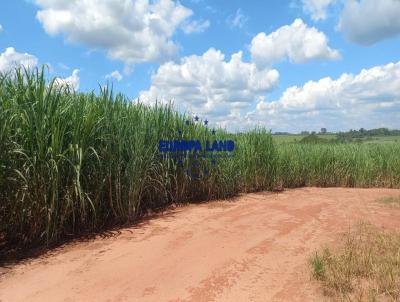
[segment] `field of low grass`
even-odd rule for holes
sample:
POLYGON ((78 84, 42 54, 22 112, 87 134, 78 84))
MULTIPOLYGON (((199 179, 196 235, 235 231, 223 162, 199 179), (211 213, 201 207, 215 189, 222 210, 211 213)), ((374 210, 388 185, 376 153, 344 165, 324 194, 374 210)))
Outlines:
MULTIPOLYGON (((287 143, 292 143, 301 142, 307 135, 298 134, 280 135, 276 135, 274 134, 272 135, 274 143, 278 144, 287 143)), ((400 136, 394 136, 396 135, 392 136, 373 136, 354 142, 371 143, 384 143, 389 142, 400 143, 400 136)), ((337 139, 337 135, 335 134, 324 134, 326 135, 317 134, 317 137, 323 139, 330 141, 337 139)))
POLYGON ((365 143, 380 143, 391 142, 400 143, 400 136, 372 136, 370 140, 366 140, 365 143))
MULTIPOLYGON (((104 87, 100 93, 78 93, 55 86, 53 81, 47 81, 44 71, 25 72, 20 70, 14 75, 0 76, 0 239, 6 246, 23 246, 52 245, 66 238, 133 222, 149 209, 158 209, 176 203, 229 197, 241 192, 271 190, 275 187, 325 186, 400 187, 400 144, 284 144, 274 143, 274 139, 269 132, 263 129, 256 129, 243 134, 231 134, 219 129, 214 137, 209 129, 200 123, 186 124, 188 117, 173 110, 172 106, 160 106, 148 107, 139 103, 132 103, 124 96, 104 87), (173 159, 160 159, 158 151, 159 139, 174 140, 180 129, 182 139, 198 139, 204 142, 215 138, 234 140, 236 147, 232 159, 220 159, 215 167, 211 167, 208 160, 200 160, 199 169, 208 169, 212 172, 200 178, 187 177, 183 168, 173 159)), ((194 160, 188 157, 183 160, 182 167, 190 167, 194 160)))
MULTIPOLYGON (((307 136, 307 135, 298 134, 280 135, 276 135, 274 134, 272 135, 274 143, 280 144, 283 143, 291 143, 300 142, 303 138, 307 136)), ((317 135, 319 138, 331 140, 332 139, 336 139, 336 134, 327 134, 325 135, 317 135)))

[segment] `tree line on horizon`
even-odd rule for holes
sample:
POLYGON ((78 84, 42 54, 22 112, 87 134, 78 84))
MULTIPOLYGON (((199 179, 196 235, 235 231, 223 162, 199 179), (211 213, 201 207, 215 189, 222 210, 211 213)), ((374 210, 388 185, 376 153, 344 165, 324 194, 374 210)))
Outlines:
MULTIPOLYGON (((343 138, 363 138, 377 136, 400 136, 400 129, 377 128, 371 129, 368 130, 364 128, 360 128, 359 130, 350 129, 350 131, 328 132, 326 128, 321 128, 320 132, 312 131, 301 131, 300 135, 308 135, 315 134, 313 135, 320 134, 320 135, 327 134, 335 134, 343 138)), ((295 133, 287 132, 274 132, 273 135, 295 135, 295 133)))

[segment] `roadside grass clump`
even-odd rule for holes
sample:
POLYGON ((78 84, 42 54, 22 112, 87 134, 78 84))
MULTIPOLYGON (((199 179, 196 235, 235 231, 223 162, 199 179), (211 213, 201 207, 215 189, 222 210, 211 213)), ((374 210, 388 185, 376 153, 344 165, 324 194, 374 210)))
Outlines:
MULTIPOLYGON (((317 251, 314 256, 310 258, 310 261, 309 261, 312 268, 312 274, 315 279, 319 280, 323 280, 325 274, 324 257, 319 254, 317 251)), ((325 250, 324 249, 323 254, 325 254, 328 252, 325 250)))
POLYGON ((327 247, 313 254, 310 259, 310 266, 313 277, 319 282, 325 295, 334 301, 400 301, 400 233, 385 231, 367 223, 359 223, 358 225, 344 234, 338 246, 333 248, 327 247))

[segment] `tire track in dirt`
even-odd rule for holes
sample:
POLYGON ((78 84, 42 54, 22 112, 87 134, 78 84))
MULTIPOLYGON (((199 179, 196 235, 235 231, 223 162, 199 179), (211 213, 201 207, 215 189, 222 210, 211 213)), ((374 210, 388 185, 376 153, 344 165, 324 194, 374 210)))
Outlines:
POLYGON ((242 195, 230 201, 219 201, 176 208, 156 217, 144 221, 133 227, 120 230, 118 235, 85 242, 75 242, 54 250, 39 258, 15 265, 0 277, 0 301, 117 301, 311 301, 321 301, 322 297, 317 285, 311 280, 308 265, 308 258, 314 250, 327 243, 334 242, 341 233, 360 220, 365 220, 382 227, 400 230, 400 209, 388 207, 376 202, 379 197, 400 195, 400 190, 382 189, 314 188, 303 188, 285 191, 279 194, 263 192, 242 195))

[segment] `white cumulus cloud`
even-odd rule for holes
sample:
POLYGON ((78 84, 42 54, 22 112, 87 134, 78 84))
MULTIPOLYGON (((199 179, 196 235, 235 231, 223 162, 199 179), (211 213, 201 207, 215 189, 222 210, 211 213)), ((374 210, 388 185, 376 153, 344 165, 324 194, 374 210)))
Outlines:
POLYGON ((30 68, 31 68, 37 65, 38 61, 37 57, 33 55, 26 53, 20 53, 16 51, 13 47, 7 47, 4 52, 0 54, 0 71, 1 73, 5 73, 11 71, 15 68, 21 67, 30 68))
POLYGON ((113 78, 117 80, 117 81, 121 81, 123 77, 119 71, 117 70, 116 70, 112 72, 111 73, 106 75, 105 77, 108 78, 113 78))
POLYGON ((328 7, 336 2, 336 0, 302 0, 303 10, 310 15, 313 20, 315 21, 324 20, 327 18, 327 13, 328 7))
POLYGON ((57 77, 55 80, 54 84, 59 87, 69 88, 75 90, 76 92, 79 88, 80 83, 80 79, 78 73, 79 73, 79 69, 74 69, 70 77, 62 78, 57 77))
POLYGON ((318 81, 309 81, 303 87, 294 86, 287 89, 278 100, 270 102, 263 100, 257 104, 256 110, 247 114, 247 120, 256 121, 265 126, 278 130, 298 131, 303 130, 317 130, 322 127, 330 129, 370 128, 379 127, 400 128, 400 62, 397 62, 362 70, 359 74, 355 75, 345 73, 335 80, 329 77, 323 78, 318 81))
POLYGON ((285 25, 268 35, 263 32, 256 35, 251 42, 250 49, 252 60, 260 67, 266 67, 283 60, 286 58, 295 63, 301 63, 315 59, 327 59, 332 60, 341 58, 338 50, 332 49, 328 46, 328 40, 325 34, 312 27, 308 27, 301 19, 297 19, 290 25, 285 25))
POLYGON ((400 34, 400 0, 362 0, 358 1, 354 0, 347 0, 345 4, 344 8, 341 14, 338 29, 344 33, 347 38, 353 42, 364 45, 370 45, 387 38, 395 36, 400 34))
POLYGON ((162 101, 173 100, 178 109, 182 109, 200 114, 214 117, 214 121, 234 115, 243 110, 256 101, 258 97, 271 90, 278 84, 279 74, 277 70, 258 70, 254 63, 247 63, 242 60, 242 52, 238 52, 232 55, 230 60, 225 60, 225 56, 221 51, 211 48, 200 56, 194 55, 182 58, 180 63, 168 62, 160 66, 152 76, 150 90, 140 92, 140 99, 147 103, 153 103, 157 100, 162 101))
POLYGON ((160 0, 156 1, 142 0, 127 0, 123 1, 117 0, 72 0, 68 1, 60 0, 36 0, 37 4, 41 7, 36 16, 48 34, 52 35, 63 34, 67 42, 80 43, 92 48, 106 50, 111 59, 118 59, 129 65, 137 63, 153 61, 165 61, 175 56, 178 48, 172 39, 173 34, 183 21, 194 13, 179 3, 171 0, 160 0))

